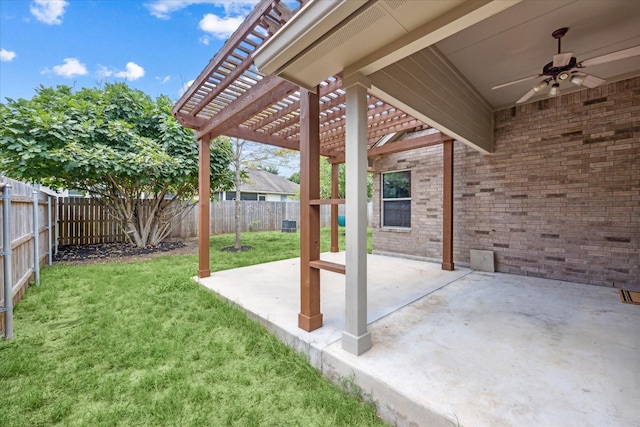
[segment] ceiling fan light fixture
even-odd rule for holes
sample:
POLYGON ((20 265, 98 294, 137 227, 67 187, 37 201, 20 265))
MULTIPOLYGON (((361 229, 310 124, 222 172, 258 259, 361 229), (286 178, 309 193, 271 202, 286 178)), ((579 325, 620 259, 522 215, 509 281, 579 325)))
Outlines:
POLYGON ((541 91, 547 87, 548 86, 548 82, 547 80, 543 80, 537 84, 532 88, 535 93, 537 93, 541 91))
POLYGON ((550 97, 554 97, 560 95, 559 83, 554 83, 549 91, 549 95, 550 97))
POLYGON ((563 81, 569 78, 570 76, 570 72, 569 74, 566 70, 558 75, 557 79, 563 81))
POLYGON ((582 85, 583 81, 584 81, 586 76, 582 75, 573 75, 570 81, 574 84, 578 86, 582 85))

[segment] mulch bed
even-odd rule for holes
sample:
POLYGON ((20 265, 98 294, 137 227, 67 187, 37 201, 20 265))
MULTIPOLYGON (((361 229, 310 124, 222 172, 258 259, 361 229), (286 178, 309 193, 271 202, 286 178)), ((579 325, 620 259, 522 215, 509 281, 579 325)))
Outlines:
POLYGON ((187 247, 183 241, 166 241, 154 246, 145 248, 140 248, 124 243, 110 243, 86 245, 76 245, 60 246, 57 253, 53 258, 54 262, 77 263, 123 260, 133 260, 141 258, 148 258, 148 255, 154 254, 161 255, 167 252, 172 252, 187 247))

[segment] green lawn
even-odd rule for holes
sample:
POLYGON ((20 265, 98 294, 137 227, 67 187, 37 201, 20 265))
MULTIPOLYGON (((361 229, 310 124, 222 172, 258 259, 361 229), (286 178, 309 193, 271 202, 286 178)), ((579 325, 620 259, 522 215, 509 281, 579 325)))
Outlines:
MULTIPOLYGON (((197 268, 196 256, 168 256, 142 262, 70 266, 59 265, 41 270, 41 287, 31 287, 15 311, 15 337, 12 341, 0 340, 0 424, 8 426, 139 426, 368 426, 383 425, 371 407, 328 382, 304 360, 243 314, 190 280, 197 268)), ((298 235, 278 232, 243 233, 243 244, 254 246, 254 250, 237 255, 217 250, 233 243, 233 236, 216 236, 211 239, 212 270, 216 270, 298 256, 298 235)), ((323 230, 323 251, 329 243, 328 230, 323 230)))

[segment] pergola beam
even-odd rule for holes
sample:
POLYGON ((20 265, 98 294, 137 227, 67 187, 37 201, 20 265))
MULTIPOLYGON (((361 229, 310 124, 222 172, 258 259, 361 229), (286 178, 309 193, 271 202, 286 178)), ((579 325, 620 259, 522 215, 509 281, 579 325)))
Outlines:
POLYGON ((300 147, 299 141, 295 140, 286 139, 264 133, 255 133, 245 129, 239 128, 233 128, 225 131, 225 135, 230 136, 274 146, 299 151, 300 147))
POLYGON ((193 129, 199 129, 207 124, 208 120, 203 118, 195 117, 182 113, 177 113, 175 117, 182 126, 193 129))
POLYGON ((274 102, 283 98, 293 92, 299 90, 297 86, 275 75, 270 75, 263 79, 228 106, 217 114, 202 128, 198 132, 196 136, 199 138, 203 134, 221 135, 226 131, 244 122, 250 117, 258 113, 274 103, 274 102))
MULTIPOLYGON (((390 123, 382 123, 370 127, 367 136, 369 142, 374 142, 383 136, 392 133, 415 128, 423 123, 410 116, 405 116, 404 118, 395 120, 390 123)), ((321 133, 321 138, 324 145, 341 145, 344 137, 345 131, 344 123, 341 123, 340 126, 336 126, 334 129, 321 133)))
MULTIPOLYGON (((378 147, 370 148, 367 152, 367 157, 372 158, 395 153, 421 148, 431 146, 442 144, 447 137, 439 132, 410 139, 398 141, 378 147)), ((339 155, 329 158, 329 162, 333 164, 345 163, 345 157, 344 153, 339 154, 339 155)))

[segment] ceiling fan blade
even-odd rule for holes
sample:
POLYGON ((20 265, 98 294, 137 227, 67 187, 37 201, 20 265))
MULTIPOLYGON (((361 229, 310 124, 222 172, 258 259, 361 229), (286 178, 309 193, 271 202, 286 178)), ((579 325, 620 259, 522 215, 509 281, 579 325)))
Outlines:
POLYGON ((640 55, 640 46, 636 46, 631 48, 630 48, 611 53, 590 59, 581 62, 580 65, 583 67, 591 66, 618 60, 640 55))
POLYGON ((573 54, 574 53, 571 52, 567 53, 561 53, 554 55, 553 60, 553 67, 562 67, 567 66, 570 62, 573 55, 573 54))
POLYGON ((495 86, 490 89, 492 90, 498 89, 526 81, 537 78, 543 75, 539 74, 538 74, 533 76, 532 76, 513 81, 512 81, 495 86))
POLYGON ((587 74, 581 84, 581 85, 586 87, 589 88, 593 88, 601 85, 605 83, 606 81, 600 78, 590 75, 587 74))
POLYGON ((522 103, 527 101, 529 99, 534 95, 536 94, 536 91, 532 88, 519 99, 516 102, 516 104, 522 103))

